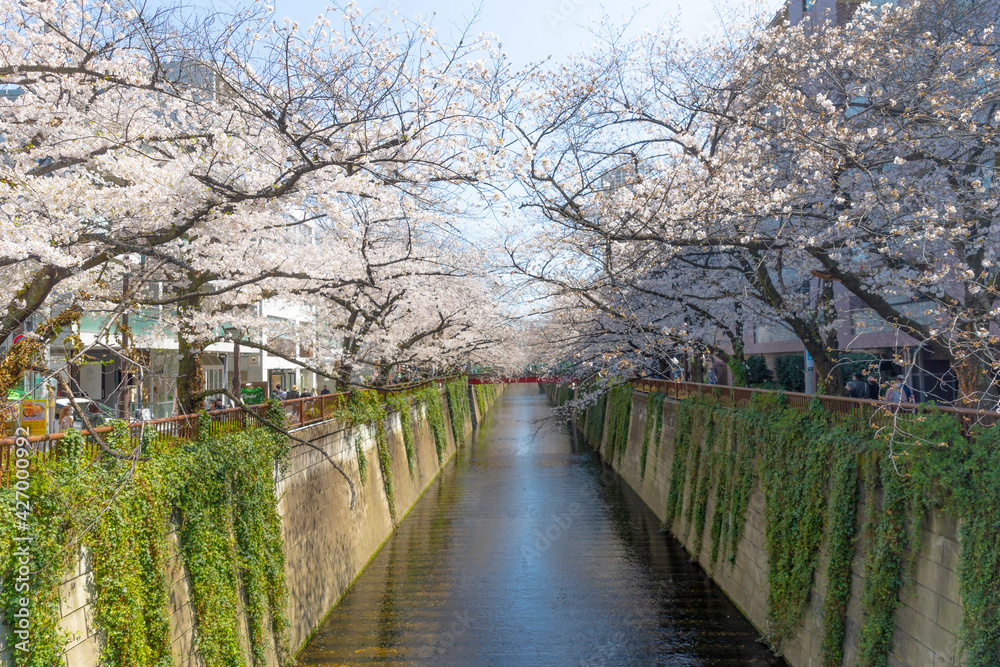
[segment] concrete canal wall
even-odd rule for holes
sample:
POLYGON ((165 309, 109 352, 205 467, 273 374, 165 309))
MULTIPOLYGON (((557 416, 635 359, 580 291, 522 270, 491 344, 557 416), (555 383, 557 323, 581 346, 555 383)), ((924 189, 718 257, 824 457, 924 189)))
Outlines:
MULTIPOLYGON (((957 520, 951 516, 931 508, 920 532, 920 544, 910 580, 904 584, 894 619, 895 623, 888 665, 930 666, 961 664, 958 636, 962 613, 957 570, 959 551, 957 520)), ((695 535, 694 521, 687 521, 682 511, 670 527, 672 533, 690 552, 699 545, 698 553, 692 555, 763 635, 767 628, 767 589, 768 559, 765 537, 764 510, 765 502, 759 477, 754 483, 742 535, 732 563, 722 557, 713 565, 710 553, 710 520, 704 522, 703 535, 695 535)), ((626 451, 611 462, 614 468, 662 521, 666 515, 677 426, 677 402, 664 400, 660 443, 648 443, 645 475, 641 468, 641 452, 647 420, 648 394, 633 392, 626 451)), ((828 588, 824 576, 829 555, 824 537, 805 615, 796 633, 782 648, 783 655, 793 667, 822 665, 823 603, 828 588)), ((843 665, 858 665, 859 634, 862 621, 861 593, 864 580, 864 565, 871 538, 862 527, 872 504, 865 499, 863 486, 859 482, 858 533, 852 565, 851 592, 847 610, 843 665)), ((609 419, 606 413, 601 443, 591 443, 607 461, 609 419)), ((707 517, 714 515, 717 491, 714 485, 708 491, 707 517)), ((694 492, 687 481, 683 490, 684 506, 688 505, 694 492)))
MULTIPOLYGON (((339 422, 330 421, 293 431, 294 435, 318 446, 323 453, 301 445, 292 449, 288 469, 277 485, 284 543, 291 649, 299 650, 394 529, 379 464, 373 427, 350 428, 339 422), (359 432, 368 461, 367 481, 361 483, 355 444, 359 432), (352 509, 349 483, 330 464, 326 456, 337 462, 351 478, 357 491, 356 506, 352 509)), ((428 420, 419 413, 427 408, 411 408, 415 461, 413 475, 409 471, 399 413, 390 413, 385 426, 392 465, 397 520, 401 520, 460 446, 452 435, 448 401, 441 389, 447 445, 440 462, 428 420)), ((93 576, 88 570, 86 554, 82 554, 75 572, 61 585, 60 628, 71 636, 63 660, 66 667, 91 667, 98 664, 100 655, 99 630, 94 624, 91 602, 93 576)), ((196 667, 204 663, 196 651, 196 630, 188 575, 178 552, 176 535, 171 534, 168 580, 171 584, 170 626, 174 663, 180 667, 196 667)), ((470 416, 464 420, 463 441, 482 417, 476 400, 470 395, 470 416)), ((11 665, 11 647, 0 643, 0 667, 11 665)), ((246 664, 250 664, 245 617, 241 619, 246 664)), ((268 655, 269 664, 275 664, 275 655, 268 655)))

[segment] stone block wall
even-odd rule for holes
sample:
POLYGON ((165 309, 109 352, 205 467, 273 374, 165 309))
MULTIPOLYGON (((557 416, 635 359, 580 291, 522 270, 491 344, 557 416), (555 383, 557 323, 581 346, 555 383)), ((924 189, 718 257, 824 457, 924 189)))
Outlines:
MULTIPOLYGON (((323 453, 302 445, 291 449, 288 470, 278 482, 279 510, 282 519, 289 601, 290 644, 294 652, 300 649, 394 529, 379 465, 373 426, 358 426, 368 461, 367 483, 361 484, 355 447, 355 430, 333 421, 294 430, 295 436, 319 446, 323 453), (350 485, 326 458, 334 460, 352 480, 357 495, 352 509, 350 485)), ((399 413, 390 413, 385 427, 392 465, 397 520, 401 520, 456 451, 446 396, 441 390, 448 444, 440 462, 429 425, 417 408, 410 408, 414 439, 414 473, 410 474, 403 440, 399 413)), ((75 571, 61 586, 61 628, 71 635, 64 657, 65 667, 91 667, 99 664, 99 636, 89 603, 92 589, 86 554, 82 553, 75 571)), ((195 650, 195 620, 188 575, 178 550, 176 534, 171 533, 167 576, 170 583, 170 622, 173 660, 178 667, 197 667, 204 664, 195 650)), ((471 416, 465 422, 463 441, 482 418, 470 389, 471 416)), ((0 667, 11 666, 11 648, 0 642, 0 667)), ((246 621, 240 618, 246 658, 249 654, 246 621)), ((5 638, 7 630, 0 625, 0 638, 5 638)), ((270 665, 276 664, 275 655, 268 656, 270 665)))
MULTIPOLYGON (((930 667, 961 664, 958 636, 962 613, 957 571, 959 547, 957 521, 949 515, 932 509, 925 519, 911 577, 901 594, 901 603, 895 614, 895 631, 888 665, 930 667)), ((700 552, 692 555, 762 634, 766 630, 768 564, 764 520, 764 498, 758 480, 750 499, 745 526, 733 564, 722 558, 711 564, 711 521, 707 521, 700 541, 681 515, 669 528, 689 551, 700 542, 700 552)), ((641 470, 640 458, 647 417, 647 394, 633 393, 628 446, 620 460, 613 461, 613 467, 663 521, 670 487, 677 404, 667 399, 663 405, 663 427, 660 443, 649 443, 645 475, 641 470)), ((822 608, 827 586, 824 575, 828 558, 825 541, 821 548, 807 611, 796 636, 787 642, 782 650, 787 661, 794 667, 822 665, 821 645, 823 633, 822 608)), ((868 538, 861 529, 855 548, 851 594, 847 615, 844 665, 858 664, 858 641, 862 618, 861 595, 868 538)), ((863 529, 869 508, 861 488, 857 520, 863 529)), ((715 488, 709 491, 707 517, 714 516, 715 488)), ((605 453, 607 428, 600 443, 590 443, 605 453)), ((684 496, 687 502, 693 490, 685 487, 684 496)))

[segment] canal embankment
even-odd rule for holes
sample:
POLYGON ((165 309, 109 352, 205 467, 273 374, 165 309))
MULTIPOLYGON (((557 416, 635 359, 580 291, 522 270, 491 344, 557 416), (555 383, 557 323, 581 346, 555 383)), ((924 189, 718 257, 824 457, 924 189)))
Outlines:
MULTIPOLYGON (((931 503, 908 504, 906 481, 886 458, 859 453, 836 440, 856 438, 848 431, 788 433, 787 442, 760 443, 755 422, 761 413, 748 414, 703 403, 687 403, 632 390, 626 384, 576 416, 581 435, 637 494, 764 636, 779 639, 780 651, 792 666, 843 664, 934 665, 973 664, 961 643, 961 621, 959 519, 931 503), (827 448, 798 447, 804 437, 829 440, 827 448)), ((789 429, 808 429, 808 417, 788 420, 789 429)), ((562 401, 571 395, 552 387, 550 397, 562 401)))
MULTIPOLYGON (((217 655, 207 661, 205 650, 217 650, 217 636, 228 631, 211 628, 211 642, 206 642, 196 610, 208 604, 230 603, 213 610, 212 623, 225 622, 238 637, 229 641, 232 650, 228 664, 278 664, 276 645, 291 655, 300 648, 455 453, 502 392, 503 386, 488 389, 469 386, 463 381, 423 389, 418 397, 373 404, 384 418, 366 422, 364 409, 349 419, 332 419, 290 431, 296 437, 280 467, 265 459, 249 476, 275 477, 273 497, 268 491, 261 497, 277 499, 277 516, 282 544, 284 582, 267 590, 283 591, 286 599, 269 602, 284 606, 283 629, 272 638, 260 636, 275 630, 266 598, 263 613, 247 614, 252 600, 247 577, 250 570, 242 555, 239 530, 267 531, 249 520, 215 534, 221 540, 199 552, 202 547, 189 544, 185 555, 181 535, 211 510, 210 505, 200 505, 197 514, 174 507, 159 525, 168 527, 165 541, 149 535, 150 544, 135 547, 154 558, 156 549, 165 548, 165 578, 146 572, 103 572, 114 564, 85 547, 78 549, 58 586, 58 597, 43 610, 54 619, 53 660, 68 667, 88 667, 105 663, 109 646, 121 643, 116 635, 109 644, 108 628, 100 619, 112 620, 114 630, 136 620, 113 618, 125 601, 97 598, 99 586, 137 574, 148 580, 164 582, 169 601, 162 619, 138 619, 148 633, 132 646, 133 655, 152 654, 150 639, 169 643, 170 662, 181 667, 221 663, 217 655), (198 578, 208 573, 218 578, 202 584, 202 600, 195 599, 198 582, 192 577, 191 562, 199 563, 198 578), (235 582, 235 594, 209 599, 216 580, 222 588, 235 582), (253 656, 253 632, 264 650, 253 656), (213 570, 205 566, 205 558, 214 558, 213 570)), ((14 635, 0 624, 0 667, 14 665, 14 635)), ((146 517, 123 515, 118 522, 122 526, 140 525, 146 517)), ((128 530, 112 541, 93 539, 93 543, 109 545, 131 540, 128 530)), ((112 664, 137 664, 137 658, 118 658, 112 664)), ((33 608, 32 629, 34 634, 41 613, 33 608)), ((238 498, 243 491, 230 487, 228 498, 238 498)), ((233 521, 232 507, 220 525, 233 521)))
POLYGON ((776 667, 786 664, 761 644, 756 630, 671 537, 660 530, 660 521, 622 480, 575 440, 565 424, 551 420, 548 399, 534 384, 512 384, 475 435, 460 449, 356 581, 298 657, 301 664, 319 667, 356 664, 502 665, 693 665, 776 667))

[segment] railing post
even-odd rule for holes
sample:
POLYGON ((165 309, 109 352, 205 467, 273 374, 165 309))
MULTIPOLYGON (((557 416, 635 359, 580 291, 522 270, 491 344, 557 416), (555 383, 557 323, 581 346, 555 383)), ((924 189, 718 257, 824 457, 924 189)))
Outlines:
POLYGON ((304 425, 305 421, 304 412, 304 407, 305 399, 298 399, 298 406, 297 410, 299 418, 299 422, 298 422, 300 426, 304 425))

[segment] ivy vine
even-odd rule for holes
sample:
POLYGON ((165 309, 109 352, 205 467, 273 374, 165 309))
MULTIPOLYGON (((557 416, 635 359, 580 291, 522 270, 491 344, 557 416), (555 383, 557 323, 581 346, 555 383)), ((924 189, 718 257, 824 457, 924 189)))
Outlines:
POLYGON ((722 451, 726 446, 725 441, 731 437, 731 421, 727 411, 717 410, 714 414, 710 415, 699 466, 705 469, 705 473, 698 477, 694 490, 693 517, 694 542, 691 550, 692 558, 696 561, 700 555, 707 518, 707 506, 710 491, 716 484, 718 466, 722 456, 722 451))
POLYGON ((397 516, 395 504, 393 475, 385 425, 386 411, 386 404, 382 402, 377 392, 370 390, 357 390, 352 392, 347 403, 336 412, 334 417, 347 424, 355 430, 355 447, 359 468, 359 474, 362 484, 367 483, 368 463, 360 428, 374 428, 376 449, 383 485, 391 517, 395 523, 397 516))
POLYGON ((355 451, 358 463, 359 477, 362 485, 367 484, 368 474, 368 462, 364 444, 364 440, 360 428, 355 427, 354 432, 354 441, 355 451))
MULTIPOLYGON (((963 610, 961 637, 964 662, 974 666, 1000 665, 1000 542, 995 538, 1000 520, 1000 428, 975 427, 965 434, 953 416, 936 413, 932 407, 921 407, 915 419, 906 423, 908 447, 895 443, 895 458, 889 458, 887 444, 876 437, 860 411, 852 419, 832 418, 815 403, 806 414, 786 405, 781 394, 762 394, 738 408, 728 408, 699 397, 677 403, 670 481, 665 511, 665 525, 696 531, 695 545, 704 528, 706 499, 715 487, 715 506, 710 529, 712 562, 728 553, 732 564, 746 523, 747 506, 756 481, 760 479, 765 502, 765 536, 769 562, 768 639, 777 646, 797 632, 814 581, 819 545, 826 538, 829 558, 826 567, 827 590, 823 605, 822 653, 824 666, 841 665, 858 522, 859 490, 863 484, 867 509, 864 529, 868 537, 861 594, 862 617, 858 661, 860 665, 886 665, 891 650, 895 611, 918 549, 921 525, 929 507, 936 506, 960 518, 959 588, 963 610)), ((600 442, 607 411, 609 460, 616 461, 625 445, 618 430, 623 407, 606 394, 585 412, 584 435, 592 442, 600 442)), ((642 441, 644 452, 658 427, 648 418, 642 441)), ((650 395, 650 415, 658 411, 650 395)))
POLYGON ((419 389, 413 393, 413 397, 421 408, 431 430, 434 440, 439 465, 443 463, 447 444, 446 430, 443 413, 443 406, 441 394, 436 384, 432 383, 419 389))
POLYGON ((407 394, 401 393, 389 393, 386 398, 386 404, 388 408, 399 413, 404 446, 407 459, 409 474, 413 477, 415 470, 415 448, 411 410, 412 407, 410 398, 407 394))
POLYGON ((827 522, 828 549, 828 560, 826 572, 827 588, 823 606, 824 631, 822 641, 822 658, 825 667, 837 667, 843 664, 847 608, 850 596, 858 498, 858 457, 867 445, 862 433, 839 427, 829 436, 835 447, 830 478, 829 507, 827 522))
MULTIPOLYGON (((205 415, 200 418, 200 440, 182 445, 148 430, 141 449, 146 461, 126 461, 102 455, 94 462, 85 454, 81 434, 69 430, 61 443, 59 459, 38 460, 31 470, 31 521, 33 563, 38 569, 31 580, 32 651, 13 653, 15 666, 60 664, 67 637, 58 630, 59 586, 78 559, 81 545, 86 547, 95 590, 92 607, 100 638, 101 664, 116 667, 139 665, 170 665, 169 588, 165 573, 172 516, 176 517, 180 552, 189 573, 200 655, 207 667, 244 664, 237 623, 241 595, 250 631, 251 660, 255 666, 264 665, 267 653, 273 648, 281 664, 288 658, 284 556, 275 490, 275 462, 281 469, 288 450, 287 439, 263 428, 211 432, 205 415)), ((2 558, 5 619, 10 624, 18 593, 9 574, 14 566, 6 549, 2 558)), ((133 446, 124 422, 111 422, 115 429, 106 435, 111 448, 129 452, 133 446)), ((284 411, 272 404, 267 416, 280 425, 284 411)), ((0 501, 7 502, 12 494, 3 492, 0 501)))
POLYGON ((628 435, 632 401, 632 387, 628 382, 611 388, 608 394, 608 414, 607 458, 608 462, 614 462, 617 453, 617 463, 620 465, 628 443, 628 435))
POLYGON ((793 635, 806 608, 825 527, 827 513, 826 486, 829 443, 827 424, 820 414, 805 414, 791 410, 781 410, 772 423, 769 436, 761 448, 760 478, 765 501, 765 535, 768 557, 768 592, 767 637, 774 645, 779 646, 793 635))
POLYGON ((651 439, 655 442, 658 450, 660 438, 662 433, 663 411, 663 403, 666 396, 661 392, 656 392, 649 395, 647 402, 647 413, 640 458, 640 478, 644 480, 647 464, 648 452, 651 439))
MULTIPOLYGON (((71 454, 56 461, 45 461, 43 466, 37 453, 33 455, 29 478, 19 490, 31 500, 25 521, 27 529, 14 534, 15 518, 25 507, 17 502, 25 497, 15 493, 15 483, 1 495, 4 510, 3 533, 4 548, 0 555, 2 566, 2 613, 8 628, 18 629, 20 619, 14 615, 22 608, 21 597, 28 601, 28 645, 16 646, 26 639, 11 633, 10 640, 15 646, 12 656, 14 667, 47 667, 61 663, 64 646, 69 638, 58 626, 60 615, 59 584, 71 570, 80 553, 69 545, 70 537, 79 533, 81 523, 62 501, 64 489, 72 485, 80 466, 79 447, 76 455, 71 454), (33 536, 30 542, 15 542, 15 537, 33 536), (27 571, 20 569, 22 557, 28 560, 27 571)), ((72 443, 75 437, 66 432, 72 443)))
POLYGON ((467 379, 462 377, 451 380, 446 383, 446 392, 453 437, 456 447, 464 441, 464 429, 466 420, 470 418, 470 408, 467 379))
MULTIPOLYGON (((267 649, 274 647, 281 663, 288 658, 285 578, 280 518, 276 511, 275 462, 280 467, 288 446, 285 438, 266 429, 252 428, 241 432, 201 438, 185 447, 188 462, 194 462, 179 486, 175 503, 180 515, 179 533, 181 553, 191 579, 192 599, 197 621, 197 648, 208 667, 243 664, 239 635, 238 612, 242 584, 253 665, 264 666, 267 649)), ((200 428, 199 433, 208 433, 208 428, 200 428)), ((272 420, 277 411, 269 410, 272 420)))
POLYGON ((601 394, 595 402, 587 408, 585 414, 584 429, 585 435, 589 441, 597 443, 598 447, 603 436, 607 405, 607 394, 601 394))

